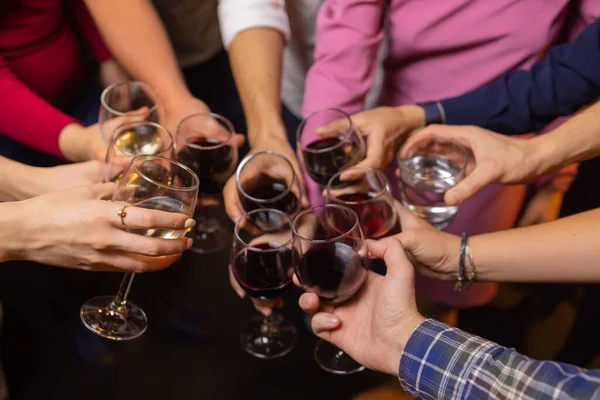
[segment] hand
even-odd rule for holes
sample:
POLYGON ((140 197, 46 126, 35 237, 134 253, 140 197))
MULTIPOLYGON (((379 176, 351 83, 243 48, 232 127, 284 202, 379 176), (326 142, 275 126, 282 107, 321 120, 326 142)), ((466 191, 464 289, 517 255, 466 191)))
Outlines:
MULTIPOLYGON (((270 150, 284 155, 292 165, 299 183, 301 194, 301 202, 304 209, 310 205, 306 194, 306 187, 302 172, 296 159, 296 155, 286 139, 281 136, 273 136, 262 137, 254 142, 250 154, 262 151, 270 150)), ((227 182, 223 190, 225 209, 230 219, 235 222, 241 218, 245 211, 240 203, 237 186, 235 173, 227 182)), ((257 175, 262 171, 256 170, 257 175)), ((265 165, 265 168, 269 167, 265 165)))
POLYGON ((441 280, 456 280, 458 269, 458 261, 460 246, 460 237, 436 229, 426 221, 414 215, 406 208, 395 201, 395 206, 400 222, 402 228, 402 232, 393 236, 400 241, 407 252, 412 263, 418 272, 425 276, 441 280))
POLYGON ((130 78, 126 71, 123 68, 114 58, 112 58, 103 62, 99 66, 99 77, 101 85, 105 88, 113 84, 129 80, 130 78))
POLYGON ((172 94, 165 98, 163 98, 164 102, 164 118, 161 118, 161 124, 166 127, 176 141, 177 128, 181 120, 187 116, 198 113, 211 113, 210 108, 202 101, 188 93, 179 95, 172 94))
MULTIPOLYGON (((191 239, 186 238, 170 239, 152 238, 127 232, 122 229, 121 219, 116 213, 122 206, 102 199, 111 197, 118 185, 114 183, 105 183, 62 191, 19 202, 3 204, 10 211, 5 214, 9 219, 3 226, 5 234, 0 235, 7 254, 6 259, 25 259, 51 265, 85 270, 106 271, 146 272, 165 268, 178 259, 181 253, 191 246, 191 239)), ((183 230, 193 226, 194 221, 182 214, 132 207, 127 207, 125 221, 129 228, 136 229, 158 228, 183 230)))
POLYGON ((306 293, 301 296, 299 303, 302 309, 313 315, 312 320, 312 327, 316 335, 325 340, 332 343, 349 354, 353 359, 370 369, 397 375, 402 351, 415 328, 426 319, 420 315, 416 307, 414 283, 414 271, 399 241, 393 237, 377 241, 367 241, 369 251, 373 257, 383 258, 387 266, 387 273, 385 277, 370 272, 362 289, 350 300, 340 305, 320 304, 318 296, 313 293, 306 293))
POLYGON ((538 190, 528 203, 522 216, 518 223, 519 227, 527 226, 549 222, 557 219, 558 218, 562 202, 564 196, 564 192, 550 187, 538 190))
MULTIPOLYGON (((368 167, 383 170, 392 160, 402 144, 411 132, 424 127, 425 121, 424 111, 421 106, 412 105, 397 107, 380 107, 370 110, 357 113, 351 116, 352 123, 359 133, 365 137, 367 142, 367 149, 366 158, 355 166, 358 167, 368 167)), ((339 124, 347 121, 335 121, 316 130, 318 134, 326 136, 338 133, 340 128, 339 124)))
MULTIPOLYGON (((255 309, 265 316, 269 316, 273 313, 273 308, 282 308, 284 304, 283 303, 283 299, 279 298, 271 299, 262 299, 250 297, 255 309)), ((229 278, 230 284, 233 289, 240 298, 243 299, 246 297, 246 293, 234 277, 231 264, 230 263, 229 267, 229 278)))
MULTIPOLYGON (((98 123, 85 127, 77 123, 72 123, 65 126, 62 130, 59 136, 59 147, 64 157, 71 162, 79 162, 91 160, 99 160, 104 161, 106 156, 107 148, 102 138, 98 123)), ((125 123, 139 121, 145 119, 138 114, 144 111, 145 107, 133 111, 130 115, 113 118, 104 122, 103 129, 106 132, 112 132, 119 126, 125 123)))
POLYGON ((27 180, 30 184, 31 188, 28 193, 27 198, 34 197, 62 190, 80 186, 84 186, 104 182, 105 163, 96 160, 79 163, 62 165, 49 168, 44 168, 32 167, 27 180))
POLYGON ((472 153, 474 160, 469 164, 467 176, 455 186, 446 192, 444 198, 445 203, 449 205, 457 205, 465 201, 490 183, 516 184, 529 182, 542 173, 538 171, 539 161, 536 157, 535 146, 535 139, 529 140, 518 137, 509 137, 473 126, 460 126, 430 125, 407 140, 401 151, 402 156, 407 156, 413 144, 425 138, 431 138, 452 139, 467 147, 472 153))

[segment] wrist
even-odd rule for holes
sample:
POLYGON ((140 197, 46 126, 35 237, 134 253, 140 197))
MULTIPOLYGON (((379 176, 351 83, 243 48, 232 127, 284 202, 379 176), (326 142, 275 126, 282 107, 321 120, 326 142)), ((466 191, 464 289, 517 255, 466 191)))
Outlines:
POLYGON ((402 355, 410 338, 414 332, 426 319, 416 311, 412 316, 404 318, 400 324, 400 329, 398 333, 395 337, 395 341, 391 345, 391 346, 386 353, 385 359, 387 359, 386 367, 384 368, 384 372, 394 376, 398 376, 398 369, 402 355))
POLYGON ((67 160, 74 162, 79 162, 88 160, 90 158, 88 153, 90 144, 90 137, 87 135, 83 126, 77 123, 68 123, 61 131, 58 141, 60 151, 67 160))
POLYGON ((561 153, 556 151, 556 145, 553 140, 553 137, 544 138, 545 135, 540 135, 531 139, 522 140, 523 159, 526 163, 526 167, 525 169, 532 178, 535 178, 563 166, 562 162, 556 155, 561 153))
POLYGON ((279 121, 273 121, 268 123, 264 123, 248 129, 248 141, 251 149, 258 147, 270 147, 271 144, 284 142, 289 145, 288 135, 284 125, 279 121))
POLYGON ((0 262, 16 260, 23 260, 27 258, 24 255, 26 246, 28 242, 24 236, 27 229, 27 214, 22 212, 26 202, 6 202, 0 204, 0 262))
POLYGON ((407 105, 403 106, 395 107, 398 113, 399 123, 400 126, 404 127, 406 133, 410 133, 418 129, 424 128, 426 124, 425 113, 424 108, 419 105, 407 105))

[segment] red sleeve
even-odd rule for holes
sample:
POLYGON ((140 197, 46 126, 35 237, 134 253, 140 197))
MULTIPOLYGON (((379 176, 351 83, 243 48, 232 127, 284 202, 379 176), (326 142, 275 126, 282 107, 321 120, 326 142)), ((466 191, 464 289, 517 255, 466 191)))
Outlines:
POLYGON ((4 59, 0 57, 0 107, 0 133, 28 146, 56 156, 62 157, 58 144, 58 138, 63 128, 70 123, 78 123, 78 121, 58 110, 33 92, 13 74, 4 59))
POLYGON ((97 62, 100 63, 112 58, 112 56, 105 44, 99 32, 93 19, 83 1, 84 0, 69 0, 67 3, 71 8, 72 15, 75 20, 78 27, 78 31, 89 46, 97 62))

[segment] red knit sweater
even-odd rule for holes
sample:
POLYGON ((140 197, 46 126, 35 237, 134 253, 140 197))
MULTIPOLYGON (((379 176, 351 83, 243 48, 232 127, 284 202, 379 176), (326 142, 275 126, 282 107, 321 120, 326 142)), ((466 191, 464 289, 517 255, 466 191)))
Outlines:
POLYGON ((97 61, 101 62, 110 58, 110 54, 104 45, 89 14, 81 0, 17 0, 12 11, 1 11, 0 18, 0 134, 5 135, 33 148, 58 156, 62 156, 58 146, 58 136, 65 125, 77 121, 60 111, 60 108, 70 105, 86 80, 84 61, 76 36, 76 30, 90 47, 97 61), (76 26, 72 26, 71 20, 76 21, 76 26))

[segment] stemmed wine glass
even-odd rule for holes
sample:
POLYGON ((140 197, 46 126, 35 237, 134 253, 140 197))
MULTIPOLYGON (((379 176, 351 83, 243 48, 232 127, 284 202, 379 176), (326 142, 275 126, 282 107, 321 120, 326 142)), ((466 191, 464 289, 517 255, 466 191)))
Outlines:
MULTIPOLYGON (((236 182, 240 201, 244 210, 248 212, 261 208, 276 209, 286 214, 292 219, 301 209, 299 183, 291 163, 284 155, 271 151, 261 151, 250 155, 243 159, 236 172, 236 182)), ((266 218, 269 214, 254 213, 255 218, 266 218)))
POLYGON ((128 167, 133 157, 140 155, 158 155, 167 158, 172 159, 174 155, 174 149, 173 138, 167 129, 156 123, 148 121, 133 121, 124 123, 116 128, 112 135, 107 151, 105 159, 105 181, 113 181, 118 182, 122 175, 124 170, 128 167))
MULTIPOLYGON (((293 272, 291 256, 292 229, 289 217, 281 211, 270 209, 256 209, 245 214, 236 224, 234 231, 234 239, 231 260, 231 267, 234 277, 240 285, 251 297, 261 299, 272 299, 280 297, 282 290, 290 284, 293 272), (270 218, 262 219, 257 219, 256 214, 269 214, 270 218)), ((259 358, 268 359, 277 358, 289 353, 295 344, 297 336, 295 326, 287 320, 274 308, 270 316, 257 315, 246 326, 241 335, 241 344, 245 351, 259 358)))
MULTIPOLYGON (((189 216, 193 215, 199 183, 198 178, 193 171, 179 163, 160 156, 136 156, 125 172, 111 201, 124 205, 184 214, 189 216)), ((116 296, 99 296, 88 301, 81 307, 80 316, 83 323, 88 329, 103 337, 117 341, 135 339, 144 333, 147 327, 147 319, 143 310, 127 300, 135 274, 126 272, 116 296)), ((127 231, 145 236, 174 239, 185 235, 185 230, 154 229, 137 229, 127 228, 127 231)))
POLYGON ((297 132, 298 147, 305 170, 312 180, 323 186, 327 185, 328 181, 337 173, 355 165, 365 157, 365 143, 362 137, 354 129, 349 115, 341 110, 332 108, 314 112, 306 117, 301 123, 297 132), (321 136, 317 133, 318 129, 332 124, 336 126, 334 132, 321 136))
POLYGON ((109 143, 111 136, 113 132, 104 128, 106 122, 112 119, 126 116, 133 117, 137 120, 143 120, 159 123, 160 101, 158 93, 149 85, 143 82, 135 81, 125 81, 113 84, 107 87, 101 94, 101 101, 99 115, 99 125, 101 136, 105 144, 109 143))
MULTIPOLYGON (((292 259, 297 278, 306 291, 317 293, 321 301, 333 304, 339 304, 348 300, 360 290, 367 276, 369 261, 366 245, 357 214, 350 208, 337 204, 327 204, 302 211, 295 219, 292 228, 293 244, 292 259)), ((337 374, 349 374, 364 370, 362 366, 337 347, 320 339, 315 349, 315 359, 322 368, 329 372, 337 374)))
POLYGON ((197 222, 193 237, 194 243, 191 249, 199 253, 206 253, 219 251, 230 244, 231 236, 218 219, 210 217, 208 205, 212 202, 218 204, 223 187, 236 168, 238 157, 238 150, 235 144, 235 133, 231 122, 224 117, 213 113, 197 113, 185 117, 179 124, 177 130, 178 158, 183 164, 189 166, 200 178, 199 196, 200 213, 194 215, 197 222))
POLYGON ((388 180, 382 172, 371 168, 357 167, 338 173, 331 178, 326 189, 327 202, 333 204, 343 204, 356 212, 365 238, 370 239, 380 239, 389 233, 395 226, 398 221, 388 180))
POLYGON ((444 201, 444 195, 447 190, 454 186, 464 178, 469 156, 466 148, 455 141, 439 138, 425 138, 412 144, 407 157, 401 157, 399 152, 397 157, 402 185, 401 199, 404 206, 418 216, 426 220, 439 229, 443 229, 451 223, 458 211, 458 206, 447 206, 444 201))

